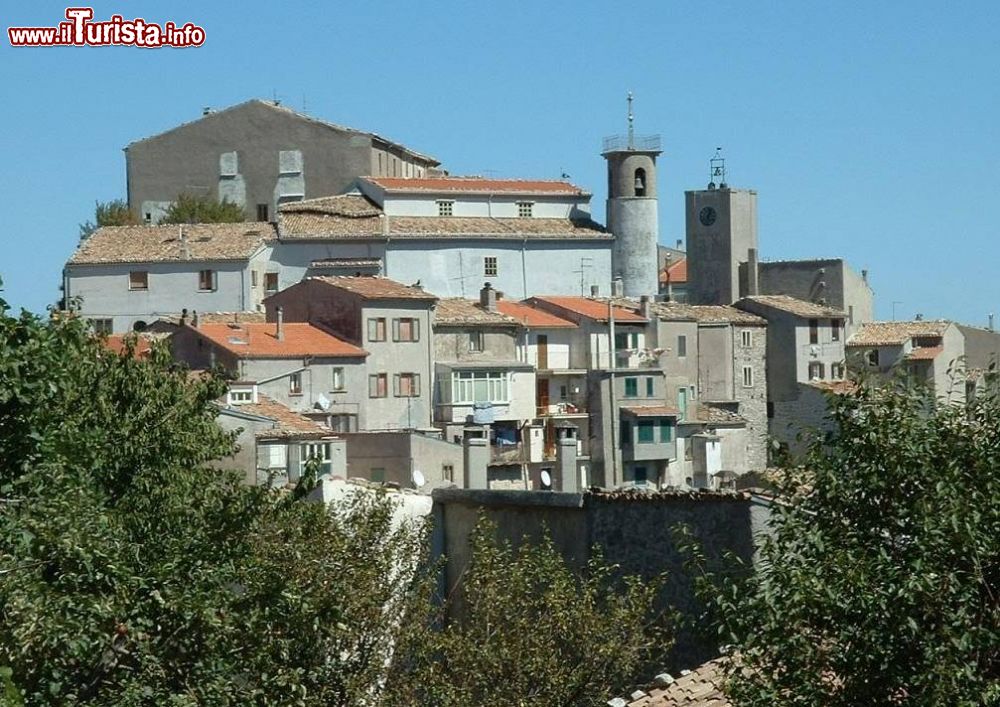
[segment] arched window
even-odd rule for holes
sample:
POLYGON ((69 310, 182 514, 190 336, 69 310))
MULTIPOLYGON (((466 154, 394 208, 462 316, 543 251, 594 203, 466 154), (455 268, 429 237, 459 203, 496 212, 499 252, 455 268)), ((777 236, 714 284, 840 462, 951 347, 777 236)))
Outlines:
POLYGON ((646 195, 646 174, 644 168, 637 168, 635 171, 634 187, 635 195, 640 197, 646 195))

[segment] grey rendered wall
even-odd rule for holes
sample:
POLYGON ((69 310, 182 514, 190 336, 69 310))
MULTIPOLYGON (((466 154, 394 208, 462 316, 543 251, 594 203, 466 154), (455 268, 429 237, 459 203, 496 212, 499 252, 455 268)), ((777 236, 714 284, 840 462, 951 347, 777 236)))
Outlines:
POLYGON ((956 326, 964 337, 964 350, 967 368, 988 369, 992 364, 995 366, 1000 365, 1000 333, 979 327, 957 324, 956 326))
MULTIPOLYGON (((468 538, 481 512, 496 526, 498 539, 518 543, 525 537, 536 539, 547 529, 559 551, 571 567, 580 570, 590 556, 591 547, 602 550, 604 562, 617 565, 620 575, 636 574, 649 579, 665 574, 665 586, 658 599, 658 607, 674 607, 691 620, 698 615, 699 607, 693 594, 689 572, 683 566, 684 557, 675 534, 680 526, 687 526, 710 560, 719 560, 727 550, 750 562, 754 552, 754 532, 763 522, 759 511, 753 516, 749 499, 743 496, 699 494, 690 495, 610 496, 530 492, 440 490, 434 493, 435 551, 448 557, 441 590, 451 593, 457 586, 470 560, 468 538)), ((676 647, 670 658, 670 669, 694 665, 718 654, 717 636, 679 628, 676 647)), ((461 614, 461 602, 455 611, 461 614)))
POLYGON ((757 209, 756 192, 746 190, 716 189, 685 192, 686 224, 686 243, 688 259, 688 301, 695 304, 730 304, 741 297, 739 264, 748 261, 748 249, 757 247, 757 209), (699 222, 699 213, 705 206, 710 206, 717 211, 717 220, 711 226, 705 226, 699 222))
POLYGON ((785 294, 810 302, 825 302, 828 306, 843 310, 848 315, 845 322, 848 337, 864 322, 872 321, 874 315, 873 292, 866 280, 841 259, 762 262, 759 267, 759 280, 760 294, 785 294))
POLYGON ((221 414, 217 416, 217 422, 222 429, 228 432, 239 430, 236 440, 238 449, 234 455, 211 463, 213 467, 228 470, 240 470, 244 475, 244 484, 253 485, 257 483, 257 465, 256 432, 273 429, 273 424, 269 422, 250 420, 239 418, 233 415, 221 414))
POLYGON ((170 202, 183 192, 219 197, 220 155, 236 151, 238 158, 238 171, 244 187, 247 220, 256 219, 256 204, 268 204, 271 217, 275 214, 275 192, 279 177, 279 151, 301 151, 306 198, 336 194, 345 190, 356 177, 371 174, 371 138, 364 134, 342 132, 252 100, 235 108, 212 114, 153 138, 130 145, 126 153, 129 204, 136 216, 142 218, 142 203, 147 202, 170 202))
POLYGON ((420 470, 428 483, 448 481, 461 485, 463 478, 463 454, 461 445, 406 432, 381 432, 377 433, 353 433, 343 435, 347 442, 348 473, 350 477, 359 477, 372 480, 372 469, 384 470, 384 481, 397 483, 406 488, 413 488, 412 475, 414 470, 420 470), (443 473, 444 465, 452 465, 454 479, 445 479, 443 473))
POLYGON ((184 309, 206 312, 232 312, 245 311, 254 308, 247 262, 208 262, 184 261, 164 263, 135 263, 88 265, 68 265, 66 269, 68 288, 67 297, 80 299, 80 314, 87 318, 113 318, 114 333, 129 331, 137 321, 150 322, 160 316, 179 313, 184 309), (200 269, 216 270, 216 290, 203 292, 198 290, 200 269), (149 272, 147 290, 129 290, 129 274, 132 270, 149 272))
POLYGON ((317 273, 310 272, 310 262, 330 258, 370 258, 385 259, 385 241, 375 241, 316 240, 280 241, 274 245, 273 261, 274 271, 279 272, 279 289, 290 287, 309 275, 317 273))
POLYGON ((435 362, 499 361, 516 361, 517 331, 514 327, 495 328, 479 327, 459 327, 437 325, 433 334, 435 362), (483 332, 483 351, 469 351, 469 338, 470 332, 483 332))

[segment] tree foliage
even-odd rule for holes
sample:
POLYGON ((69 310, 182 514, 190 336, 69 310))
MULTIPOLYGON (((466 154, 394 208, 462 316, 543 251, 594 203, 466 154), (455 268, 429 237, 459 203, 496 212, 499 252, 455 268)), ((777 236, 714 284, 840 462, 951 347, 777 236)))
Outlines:
POLYGON ((225 199, 220 202, 208 196, 200 196, 188 194, 180 194, 176 200, 169 205, 161 222, 168 224, 207 223, 228 223, 244 221, 244 212, 241 206, 225 199))
POLYGON ((133 214, 124 200, 119 199, 106 202, 95 202, 95 213, 94 220, 80 224, 79 228, 81 241, 89 237, 98 227, 132 225, 137 224, 138 220, 133 214))
POLYGON ((656 635, 644 622, 655 589, 626 579, 622 595, 612 593, 611 570, 593 562, 585 579, 576 580, 549 543, 518 551, 490 542, 487 529, 477 531, 468 589, 470 620, 433 630, 433 565, 428 563, 428 531, 421 523, 401 521, 391 497, 360 490, 330 509, 298 500, 303 495, 241 485, 237 477, 209 465, 233 452, 234 438, 217 427, 212 401, 226 389, 215 377, 193 379, 158 346, 147 359, 108 351, 74 315, 11 316, 0 300, 0 693, 3 704, 50 705, 342 705, 589 704, 623 681, 656 635))
POLYGON ((660 585, 633 577, 616 580, 613 569, 595 557, 580 576, 566 564, 549 537, 517 547, 497 540, 495 527, 481 519, 470 539, 472 561, 463 576, 462 597, 458 616, 437 632, 421 636, 421 642, 409 656, 408 673, 395 681, 394 704, 501 707, 521 705, 603 705, 617 691, 624 690, 636 676, 636 670, 651 653, 667 650, 670 642, 662 618, 651 611, 660 585))
POLYGON ((888 386, 862 385, 856 394, 829 398, 835 431, 815 442, 803 468, 786 471, 782 490, 787 503, 774 505, 773 536, 763 545, 757 574, 743 582, 726 582, 712 593, 724 636, 739 652, 728 689, 737 704, 842 707, 858 705, 980 705, 1000 703, 1000 446, 1000 402, 990 394, 963 406, 937 404, 928 390, 899 381, 888 386))

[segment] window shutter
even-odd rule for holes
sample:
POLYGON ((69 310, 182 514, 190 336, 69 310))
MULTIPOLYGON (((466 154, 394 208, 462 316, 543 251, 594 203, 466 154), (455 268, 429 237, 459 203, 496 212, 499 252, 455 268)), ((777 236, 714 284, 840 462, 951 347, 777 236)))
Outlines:
POLYGON ((416 318, 411 319, 412 325, 412 341, 420 341, 420 320, 416 318))
POLYGON ((398 397, 400 394, 400 374, 393 374, 393 394, 398 397))
POLYGON ((412 378, 411 395, 415 397, 420 396, 420 374, 413 374, 412 378))
POLYGON ((397 343, 400 339, 399 337, 400 331, 400 321, 397 317, 392 320, 392 331, 393 341, 397 343))

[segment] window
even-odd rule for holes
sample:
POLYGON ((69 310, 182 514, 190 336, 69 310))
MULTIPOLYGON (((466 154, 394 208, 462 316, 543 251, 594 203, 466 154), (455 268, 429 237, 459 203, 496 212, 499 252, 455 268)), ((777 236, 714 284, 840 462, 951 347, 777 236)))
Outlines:
POLYGON ((394 395, 397 397, 419 397, 420 393, 420 378, 419 374, 413 373, 403 373, 394 375, 394 395))
POLYGON ((270 293, 274 293, 278 291, 278 273, 271 272, 269 273, 265 273, 264 280, 264 284, 265 292, 270 293))
POLYGON ((624 383, 625 397, 638 397, 638 379, 634 377, 626 377, 624 383))
POLYGON ((300 372, 289 374, 289 395, 302 395, 302 377, 300 372))
POLYGON ((517 202, 518 213, 518 217, 527 218, 532 217, 533 213, 533 206, 532 202, 517 202))
POLYGON ((839 362, 831 364, 831 379, 838 380, 843 380, 845 372, 844 364, 839 362))
POLYGON ((386 318, 368 318, 368 340, 372 342, 386 341, 386 318))
POLYGON ((819 324, 817 319, 809 319, 809 344, 817 344, 819 340, 818 332, 818 328, 819 324))
POLYGON ((151 216, 151 212, 145 212, 144 217, 144 221, 147 223, 151 223, 152 218, 151 216))
POLYGON ((623 420, 620 424, 620 446, 628 446, 632 444, 631 435, 631 424, 627 421, 623 420))
POLYGON ((344 381, 344 371, 343 367, 334 367, 332 370, 332 391, 343 391, 345 386, 344 381))
POLYGON ((743 387, 753 387, 754 383, 753 367, 745 364, 742 368, 743 387))
POLYGON ((488 277, 494 277, 498 275, 498 259, 494 256, 484 256, 484 275, 488 277))
POLYGON ((669 419, 661 419, 659 422, 659 441, 662 443, 669 443, 672 441, 673 425, 669 419))
POLYGON ((643 466, 637 466, 633 468, 633 477, 635 485, 644 485, 648 482, 647 467, 643 466))
POLYGON ((109 318, 102 318, 98 319, 90 319, 89 322, 92 330, 95 334, 102 335, 110 335, 113 331, 113 319, 109 318))
POLYGON ((509 401, 508 392, 508 374, 503 371, 455 371, 452 375, 452 402, 462 404, 482 402, 505 403, 509 401))
POLYGON ((259 279, 258 272, 257 270, 251 270, 251 286, 255 288, 258 287, 258 283, 259 279))
POLYGON ((468 348, 470 352, 482 352, 484 349, 484 335, 482 331, 473 331, 469 333, 469 337, 468 348))
POLYGON ((449 481, 454 481, 454 464, 442 464, 442 479, 449 481))
POLYGON ((640 420, 638 424, 638 442, 641 444, 654 443, 655 439, 654 431, 655 431, 655 420, 640 420))
POLYGON ((843 321, 839 319, 831 319, 831 341, 840 341, 841 336, 840 336, 842 325, 843 327, 843 321))
POLYGON ((824 367, 823 363, 817 361, 809 362, 808 371, 808 376, 810 380, 822 380, 824 377, 824 367))
POLYGON ((686 348, 686 335, 679 335, 677 338, 677 353, 678 357, 686 357, 687 353, 686 348))
POLYGON ((879 349, 871 349, 866 353, 866 357, 868 365, 872 367, 879 367, 879 349))
POLYGON ((198 287, 199 291, 214 291, 216 288, 216 280, 215 271, 210 269, 200 270, 198 278, 198 287))
POLYGON ((229 405, 235 405, 244 404, 253 402, 253 393, 252 389, 237 389, 229 391, 229 405))
POLYGON ((752 331, 748 330, 741 330, 741 345, 746 348, 752 346, 752 331))
POLYGON ((305 444, 303 458, 307 461, 315 460, 319 462, 319 474, 330 473, 332 469, 331 461, 331 447, 329 443, 312 443, 310 444, 305 444))
POLYGON ((267 204, 257 204, 256 210, 257 212, 257 222, 267 222, 269 219, 269 209, 267 204))
POLYGON ((148 290, 148 271, 131 271, 129 274, 129 290, 142 290, 140 291, 148 290))
POLYGON ((415 318, 398 318, 393 320, 393 341, 400 342, 414 342, 419 341, 420 335, 419 320, 415 318))
POLYGON ((328 423, 332 431, 342 433, 357 432, 357 416, 353 414, 336 414, 329 416, 328 423))
POLYGON ((770 401, 766 403, 767 417, 769 419, 773 419, 775 415, 775 410, 774 403, 770 401))
POLYGON ((387 373, 379 373, 370 375, 369 376, 369 398, 382 398, 387 397, 387 373))
POLYGON ((452 201, 440 200, 442 201, 437 201, 438 211, 438 217, 449 217, 453 215, 453 208, 454 202, 452 201))
POLYGON ((650 376, 645 378, 646 388, 646 397, 654 397, 654 378, 650 376))
POLYGON ((616 350, 627 350, 631 349, 636 350, 639 348, 639 336, 637 332, 627 333, 629 332, 619 332, 615 334, 615 346, 616 350))

